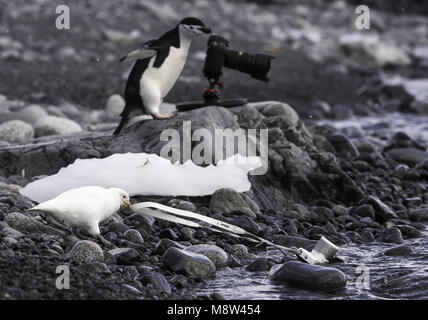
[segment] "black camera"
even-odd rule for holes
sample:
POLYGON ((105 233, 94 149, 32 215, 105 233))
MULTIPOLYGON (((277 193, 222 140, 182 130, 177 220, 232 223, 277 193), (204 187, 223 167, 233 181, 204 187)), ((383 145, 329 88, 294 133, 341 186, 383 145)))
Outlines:
POLYGON ((208 41, 205 61, 203 71, 204 75, 209 81, 210 87, 206 89, 203 94, 204 101, 199 101, 179 103, 176 107, 178 111, 183 111, 210 105, 217 105, 225 107, 238 106, 247 103, 247 100, 242 98, 234 99, 221 100, 219 89, 223 87, 223 83, 220 82, 223 66, 232 69, 240 71, 247 74, 256 79, 264 81, 269 81, 267 76, 271 66, 271 60, 275 58, 269 55, 261 54, 250 54, 245 52, 232 50, 228 49, 230 43, 225 38, 215 35, 211 35, 208 41))
POLYGON ((240 51, 228 50, 229 42, 224 38, 213 34, 208 41, 205 63, 203 71, 205 76, 210 81, 217 81, 222 74, 222 68, 223 66, 246 73, 258 80, 268 81, 267 75, 271 66, 271 61, 274 57, 269 55, 261 54, 251 54, 240 51))

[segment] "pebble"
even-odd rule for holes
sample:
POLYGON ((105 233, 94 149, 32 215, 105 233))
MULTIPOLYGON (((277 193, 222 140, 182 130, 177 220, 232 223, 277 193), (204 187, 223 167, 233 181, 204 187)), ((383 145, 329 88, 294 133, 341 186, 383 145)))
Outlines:
POLYGON ((253 272, 262 271, 268 271, 273 267, 274 263, 266 259, 260 258, 261 259, 257 259, 249 264, 246 268, 246 270, 253 272))
POLYGON ((99 245, 94 242, 87 240, 81 240, 75 244, 69 253, 70 260, 78 264, 90 263, 97 261, 103 262, 104 258, 103 252, 99 245))
POLYGON ((20 120, 11 120, 0 124, 0 141, 5 141, 15 143, 25 142, 34 138, 35 132, 32 126, 29 124, 20 120))
POLYGON ((108 251, 116 258, 118 266, 119 265, 131 265, 139 261, 139 255, 137 251, 135 249, 131 248, 116 248, 108 251))
POLYGON ((389 249, 384 252, 385 255, 390 256, 406 256, 410 255, 414 253, 414 250, 410 247, 406 245, 402 245, 404 246, 400 246, 389 249))
POLYGON ((152 286, 161 292, 166 292, 164 293, 170 294, 172 290, 170 285, 166 279, 160 274, 156 272, 148 272, 139 276, 135 279, 145 285, 151 284, 152 286))
POLYGON ((199 244, 197 245, 193 245, 185 248, 184 251, 188 252, 192 252, 196 253, 201 254, 207 257, 213 262, 217 269, 223 267, 227 266, 228 256, 226 252, 221 248, 217 246, 213 245, 205 244, 199 244))
POLYGON ((191 252, 187 252, 183 250, 173 247, 169 247, 162 256, 162 260, 172 271, 185 274, 188 276, 194 276, 198 278, 209 278, 215 276, 216 272, 216 268, 212 261, 205 256, 204 255, 191 252))
POLYGON ((399 244, 403 243, 403 239, 401 231, 397 228, 396 227, 392 227, 387 229, 381 233, 381 238, 384 242, 391 243, 395 243, 399 244))
POLYGON ((124 238, 129 241, 135 243, 140 244, 144 243, 144 240, 139 231, 138 231, 134 229, 128 229, 123 235, 124 238))

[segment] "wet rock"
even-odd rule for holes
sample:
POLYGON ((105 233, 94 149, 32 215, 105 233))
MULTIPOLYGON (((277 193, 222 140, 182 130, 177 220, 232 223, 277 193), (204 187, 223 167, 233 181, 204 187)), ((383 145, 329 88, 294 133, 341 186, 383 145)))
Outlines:
POLYGON ((403 243, 403 239, 401 231, 397 228, 395 227, 391 227, 382 232, 381 237, 382 241, 389 243, 395 243, 399 244, 403 243))
POLYGON ((396 226, 401 232, 404 238, 420 238, 423 236, 422 232, 417 229, 414 227, 407 225, 398 225, 400 226, 396 226))
POLYGON ((390 256, 407 256, 413 254, 414 254, 414 250, 410 247, 406 245, 402 245, 404 246, 400 246, 389 249, 384 252, 385 255, 390 256))
POLYGON ((231 249, 232 249, 231 253, 239 258, 246 258, 246 257, 248 254, 248 249, 245 245, 241 244, 237 244, 233 245, 231 249))
POLYGON ((53 116, 48 116, 41 118, 35 123, 34 128, 36 137, 39 137, 51 135, 61 135, 73 133, 77 132, 81 132, 82 130, 81 126, 72 120, 64 118, 53 116))
POLYGON ((375 220, 381 223, 388 221, 389 219, 398 218, 398 216, 385 204, 378 198, 373 196, 369 196, 365 201, 367 203, 371 205, 375 210, 375 220))
POLYGON ((179 248, 169 247, 165 252, 162 257, 162 261, 172 270, 179 273, 183 273, 189 276, 194 276, 200 278, 207 278, 215 276, 216 271, 216 267, 210 259, 203 255, 178 249, 179 248))
POLYGON ((139 255, 137 251, 135 249, 131 248, 116 248, 108 251, 116 258, 118 264, 121 265, 131 265, 139 261, 139 255))
POLYGON ((251 263, 246 267, 246 270, 253 272, 262 271, 268 271, 273 267, 274 263, 266 259, 260 258, 262 259, 257 259, 251 263))
POLYGON ((125 104, 125 102, 121 95, 116 94, 111 96, 110 96, 107 101, 105 110, 106 112, 106 118, 115 118, 119 117, 124 108, 125 104))
POLYGON ((314 245, 318 242, 314 240, 309 240, 304 238, 286 235, 275 235, 273 238, 273 243, 281 245, 287 247, 292 247, 294 246, 298 248, 302 247, 305 248, 311 245, 314 245))
POLYGON ((327 292, 339 290, 346 286, 346 275, 339 270, 333 268, 308 264, 294 261, 289 261, 282 265, 272 276, 272 281, 279 283, 284 283, 291 286, 304 289, 320 291, 327 291, 327 292))
POLYGON ((347 215, 349 211, 347 208, 341 205, 335 205, 332 209, 335 215, 336 216, 347 215))
POLYGON ((416 209, 413 209, 409 211, 408 216, 409 220, 414 221, 428 221, 428 208, 420 208, 416 209))
POLYGON ((428 159, 428 154, 426 151, 418 149, 412 148, 401 148, 397 149, 392 149, 384 153, 387 155, 397 162, 406 164, 410 165, 414 165, 418 163, 422 162, 428 159))
POLYGON ((138 231, 134 229, 128 229, 123 235, 123 237, 127 240, 131 242, 140 244, 144 243, 144 240, 139 231, 138 231))
POLYGON ((20 120, 13 120, 0 124, 0 141, 5 141, 13 143, 20 142, 24 142, 33 139, 35 133, 33 127, 29 124, 20 120))
POLYGON ((347 156, 354 157, 355 157, 359 155, 359 151, 358 150, 352 142, 352 141, 348 139, 345 135, 338 133, 336 133, 331 135, 327 136, 327 138, 332 145, 333 145, 335 149, 339 154, 343 154, 347 156))
POLYGON ((136 280, 140 281, 142 284, 146 285, 150 284, 159 291, 162 292, 169 294, 171 293, 171 287, 166 279, 160 274, 156 272, 149 272, 139 276, 136 280))
POLYGON ((372 232, 368 230, 363 230, 360 235, 363 242, 367 244, 373 242, 375 238, 372 232))
POLYGON ((253 218, 257 217, 255 213, 260 211, 258 205, 246 195, 242 193, 241 194, 232 189, 227 188, 223 188, 216 191, 212 196, 209 206, 210 210, 217 210, 224 213, 229 213, 233 211, 239 211, 253 218))
POLYGON ((102 262, 104 258, 103 252, 99 245, 91 241, 87 240, 81 240, 76 243, 73 247, 69 253, 70 260, 78 264, 85 264, 97 261, 102 262))
POLYGON ((374 210, 372 206, 369 204, 365 204, 367 205, 362 205, 357 207, 355 210, 355 212, 358 216, 363 217, 368 217, 374 220, 375 218, 374 210))
POLYGON ((213 245, 203 244, 199 244, 197 245, 193 245, 185 248, 184 251, 188 252, 192 252, 196 253, 201 254, 207 257, 213 262, 217 269, 218 268, 224 267, 227 265, 228 257, 227 253, 222 249, 220 247, 213 245))
POLYGON ((182 245, 176 242, 166 238, 162 239, 157 243, 155 248, 153 252, 158 255, 163 255, 166 250, 171 247, 180 248, 178 249, 182 249, 186 248, 182 245))
POLYGON ((160 232, 160 237, 169 239, 175 241, 176 241, 180 238, 179 237, 172 229, 168 228, 169 229, 165 229, 160 232))

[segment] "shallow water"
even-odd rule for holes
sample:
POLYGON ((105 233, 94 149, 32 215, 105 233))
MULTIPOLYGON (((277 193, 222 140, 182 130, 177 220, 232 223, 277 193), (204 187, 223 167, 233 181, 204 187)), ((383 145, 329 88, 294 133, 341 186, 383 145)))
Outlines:
MULTIPOLYGON (((404 240, 403 245, 407 245, 414 249, 415 253, 407 257, 399 256, 394 257, 382 255, 384 251, 399 245, 375 242, 363 245, 350 245, 342 246, 338 256, 345 258, 345 263, 340 263, 325 265, 339 269, 347 275, 347 285, 345 289, 333 293, 315 292, 293 288, 286 285, 275 285, 268 278, 268 272, 247 272, 245 268, 223 269, 218 271, 215 279, 211 280, 206 288, 199 293, 203 295, 218 292, 227 299, 273 300, 280 299, 386 299, 428 299, 428 230, 424 229, 422 238, 404 240), (357 280, 362 274, 362 268, 369 272, 367 282, 357 280)), ((416 140, 424 145, 428 145, 428 116, 417 116, 408 114, 393 113, 376 117, 356 117, 352 119, 320 122, 332 125, 339 129, 347 130, 351 127, 357 128, 360 133, 373 136, 385 141, 397 131, 403 131, 416 140)), ((272 258, 278 261, 281 257, 281 253, 277 250, 258 256, 272 258)), ((424 224, 427 229, 428 224, 424 224)))
MULTIPOLYGON (((208 295, 214 292, 220 293, 227 299, 269 300, 308 299, 428 299, 428 231, 424 230, 424 238, 404 240, 404 244, 408 245, 414 249, 415 254, 405 257, 399 256, 393 257, 383 255, 383 252, 398 245, 394 244, 374 243, 363 245, 349 245, 341 247, 339 256, 345 259, 345 263, 340 263, 324 265, 336 268, 344 272, 347 277, 347 285, 345 289, 333 293, 317 292, 293 288, 286 285, 273 284, 268 278, 268 272, 250 272, 242 268, 227 268, 217 271, 216 278, 210 281, 205 289, 200 291, 200 295, 208 295), (356 281, 362 275, 361 268, 368 270, 368 282, 356 281)), ((279 260, 281 253, 276 250, 259 256, 279 260)))

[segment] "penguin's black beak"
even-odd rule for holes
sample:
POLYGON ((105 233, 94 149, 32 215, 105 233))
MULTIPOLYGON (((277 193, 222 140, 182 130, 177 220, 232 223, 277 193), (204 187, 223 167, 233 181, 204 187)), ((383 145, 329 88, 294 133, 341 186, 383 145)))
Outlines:
POLYGON ((210 34, 211 33, 211 29, 207 27, 199 27, 198 29, 204 33, 210 34))

